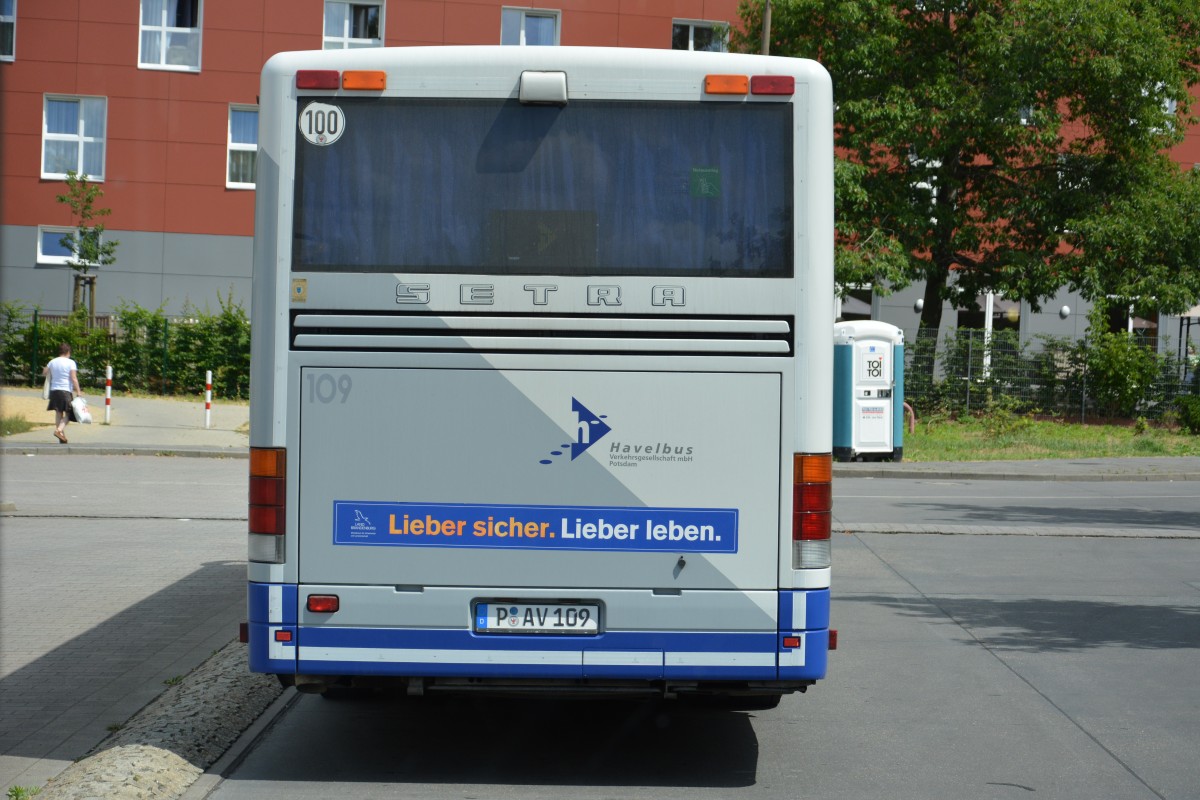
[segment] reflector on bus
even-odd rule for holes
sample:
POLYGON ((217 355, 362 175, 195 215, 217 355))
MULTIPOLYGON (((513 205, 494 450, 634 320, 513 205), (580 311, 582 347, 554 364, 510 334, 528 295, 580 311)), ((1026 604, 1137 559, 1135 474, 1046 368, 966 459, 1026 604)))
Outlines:
POLYGON ((337 70, 301 70, 296 72, 296 89, 335 89, 339 88, 340 76, 337 70))
POLYGON ((750 78, 750 93, 756 95, 793 95, 795 91, 795 78, 791 76, 758 75, 750 78))
POLYGON ((308 596, 306 606, 307 610, 311 612, 322 613, 330 613, 337 612, 340 607, 340 599, 338 595, 319 595, 315 594, 308 596))

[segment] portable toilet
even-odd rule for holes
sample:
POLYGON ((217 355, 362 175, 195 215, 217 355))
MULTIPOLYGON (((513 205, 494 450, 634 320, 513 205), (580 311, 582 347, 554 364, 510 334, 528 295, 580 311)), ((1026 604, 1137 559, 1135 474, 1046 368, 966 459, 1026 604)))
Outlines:
POLYGON ((903 331, 896 326, 879 321, 867 320, 835 323, 834 345, 833 456, 838 461, 869 460, 902 460, 903 444, 904 400, 903 377, 904 368, 903 331))

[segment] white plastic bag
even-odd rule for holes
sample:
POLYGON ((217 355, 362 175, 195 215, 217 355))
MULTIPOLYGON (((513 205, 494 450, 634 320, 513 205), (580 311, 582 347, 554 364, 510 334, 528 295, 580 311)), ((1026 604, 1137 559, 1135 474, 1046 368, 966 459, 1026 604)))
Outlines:
POLYGON ((48 374, 45 378, 43 387, 42 394, 43 399, 48 400, 50 396, 50 378, 48 374))
POLYGON ((85 398, 81 396, 76 396, 71 402, 72 411, 76 421, 80 423, 87 424, 93 423, 92 416, 88 408, 85 398))

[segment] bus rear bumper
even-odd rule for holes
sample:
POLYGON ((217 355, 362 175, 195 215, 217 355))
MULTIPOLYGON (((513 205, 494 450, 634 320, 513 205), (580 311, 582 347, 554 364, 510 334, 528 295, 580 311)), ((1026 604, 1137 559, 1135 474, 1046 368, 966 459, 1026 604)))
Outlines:
POLYGON ((335 683, 352 678, 424 679, 449 685, 466 681, 499 684, 509 681, 588 684, 608 681, 693 686, 714 681, 790 692, 825 677, 829 640, 829 590, 779 592, 778 628, 774 631, 612 630, 590 636, 502 634, 480 634, 469 629, 320 625, 300 624, 296 585, 250 583, 249 659, 251 671, 288 676, 324 676, 335 683))

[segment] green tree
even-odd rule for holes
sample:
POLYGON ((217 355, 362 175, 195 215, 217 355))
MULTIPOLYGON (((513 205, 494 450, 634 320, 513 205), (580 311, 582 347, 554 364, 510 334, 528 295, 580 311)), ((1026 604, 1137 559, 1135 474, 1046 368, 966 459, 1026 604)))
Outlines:
POLYGON ((67 192, 56 196, 56 201, 68 206, 74 219, 75 231, 60 238, 60 244, 71 251, 72 255, 67 262, 76 273, 72 309, 81 307, 81 287, 89 286, 90 313, 94 314, 95 302, 95 276, 89 276, 90 268, 115 264, 115 253, 120 241, 104 239, 105 226, 97 219, 111 214, 111 209, 95 205, 104 194, 99 186, 89 181, 87 175, 68 171, 66 180, 67 192))
MULTIPOLYGON (((772 0, 771 54, 809 57, 822 61, 833 77, 838 158, 855 166, 838 188, 837 211, 841 265, 886 275, 900 258, 902 281, 926 281, 921 326, 939 328, 943 299, 964 307, 988 289, 1028 301, 1036 308, 1063 287, 1077 289, 1090 301, 1116 295, 1154 304, 1163 313, 1177 313, 1200 297, 1200 182, 1164 155, 1195 121, 1189 88, 1197 83, 1200 58, 1200 5, 1193 0, 818 0, 772 0)), ((735 48, 758 51, 763 0, 742 0, 743 29, 733 36, 735 48)))

